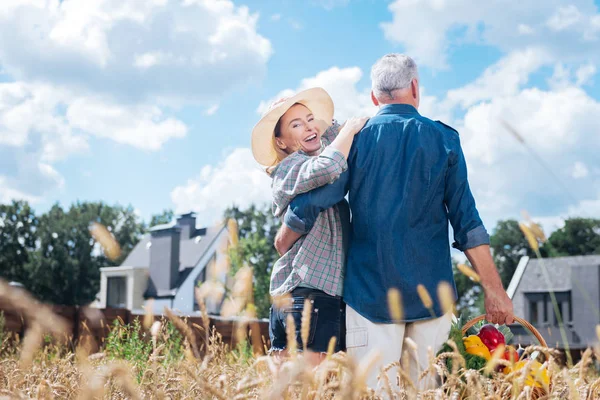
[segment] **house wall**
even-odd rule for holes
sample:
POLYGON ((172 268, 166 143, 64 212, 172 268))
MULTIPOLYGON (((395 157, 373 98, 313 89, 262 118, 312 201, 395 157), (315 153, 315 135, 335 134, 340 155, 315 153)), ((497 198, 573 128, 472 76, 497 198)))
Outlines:
POLYGON ((127 282, 126 285, 126 294, 127 298, 126 303, 126 308, 130 310, 141 308, 144 303, 143 294, 147 284, 147 280, 148 268, 140 267, 110 267, 101 269, 101 275, 99 299, 97 306, 100 308, 106 308, 107 298, 107 285, 109 277, 125 277, 127 282))
POLYGON ((154 299, 152 305, 153 303, 153 311, 155 315, 162 315, 164 312, 164 308, 166 307, 171 309, 174 308, 172 303, 172 299, 154 299))
MULTIPOLYGON (((193 314, 195 301, 194 290, 194 286, 196 279, 209 262, 215 253, 217 254, 216 264, 218 265, 224 261, 225 255, 218 251, 228 242, 228 231, 223 229, 199 261, 177 292, 176 296, 173 303, 173 308, 185 314, 193 314)), ((218 312, 219 304, 210 304, 207 301, 207 312, 214 313, 218 312)), ((223 271, 221 275, 216 278, 226 284, 227 272, 223 271)))
POLYGON ((571 269, 571 279, 573 286, 572 294, 573 328, 583 344, 588 345, 595 345, 598 341, 596 334, 596 327, 600 321, 598 315, 598 311, 600 307, 600 266, 573 266, 571 269))
MULTIPOLYGON (((528 302, 524 293, 540 293, 552 291, 557 292, 571 291, 571 306, 572 310, 571 323, 566 325, 566 333, 570 345, 574 347, 586 347, 597 343, 596 326, 600 321, 597 313, 600 308, 600 266, 585 264, 578 265, 576 260, 558 268, 553 265, 547 268, 551 282, 554 282, 554 287, 549 287, 540 267, 536 265, 528 264, 513 297, 513 305, 515 314, 528 320, 530 316, 528 302)), ((555 345, 558 341, 562 342, 559 330, 549 324, 542 324, 541 326, 535 325, 550 345, 555 345)), ((560 312, 564 315, 568 315, 568 311, 564 309, 560 312)))
POLYGON ((132 285, 132 301, 130 310, 138 310, 143 308, 145 302, 143 296, 148 284, 149 270, 145 268, 137 268, 133 270, 132 285))

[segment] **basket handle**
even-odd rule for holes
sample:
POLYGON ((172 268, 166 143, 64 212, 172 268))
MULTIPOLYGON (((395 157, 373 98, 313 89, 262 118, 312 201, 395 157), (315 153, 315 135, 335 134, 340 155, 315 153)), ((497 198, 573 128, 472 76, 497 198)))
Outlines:
MULTIPOLYGON (((538 330, 532 325, 527 321, 519 317, 513 316, 514 320, 524 327, 534 335, 542 347, 548 347, 546 342, 538 330)), ((481 321, 485 320, 485 315, 480 315, 465 323, 462 329, 463 336, 465 335, 469 329, 473 327, 477 323, 481 321)))

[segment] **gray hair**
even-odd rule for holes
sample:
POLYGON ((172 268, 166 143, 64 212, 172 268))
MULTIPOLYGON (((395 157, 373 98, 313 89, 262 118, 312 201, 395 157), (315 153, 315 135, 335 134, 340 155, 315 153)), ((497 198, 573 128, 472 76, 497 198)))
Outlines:
POLYGON ((371 70, 371 75, 372 89, 377 99, 385 95, 393 99, 393 91, 410 87, 410 85, 413 79, 418 79, 418 70, 415 61, 407 55, 395 53, 391 53, 384 56, 377 61, 373 66, 371 70))

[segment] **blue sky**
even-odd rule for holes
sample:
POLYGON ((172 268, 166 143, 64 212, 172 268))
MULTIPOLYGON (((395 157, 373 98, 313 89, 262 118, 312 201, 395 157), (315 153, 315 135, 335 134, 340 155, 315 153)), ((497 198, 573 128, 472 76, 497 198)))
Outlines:
POLYGON ((145 2, 102 0, 85 7, 78 0, 19 1, 0 4, 0 201, 27 198, 40 213, 56 202, 67 205, 77 200, 94 200, 133 205, 145 219, 167 207, 182 212, 196 210, 203 224, 213 223, 232 202, 242 206, 269 201, 269 181, 250 157, 250 130, 260 117, 259 109, 282 94, 316 85, 325 87, 334 99, 338 119, 377 111, 368 101, 370 67, 378 57, 390 52, 406 52, 418 61, 424 99, 420 111, 431 118, 443 120, 459 130, 469 165, 472 186, 486 225, 493 227, 499 218, 518 218, 525 208, 549 230, 556 228, 565 217, 579 215, 600 217, 600 79, 600 14, 598 1, 520 1, 507 8, 505 1, 427 0, 409 2, 376 0, 197 1, 187 6, 175 0, 154 0, 145 2), (509 121, 558 177, 559 183, 500 124, 501 119, 509 121))

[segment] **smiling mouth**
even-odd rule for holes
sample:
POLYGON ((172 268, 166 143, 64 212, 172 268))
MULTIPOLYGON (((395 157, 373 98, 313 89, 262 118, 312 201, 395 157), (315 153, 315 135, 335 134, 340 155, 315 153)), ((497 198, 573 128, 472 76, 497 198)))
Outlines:
POLYGON ((317 140, 317 135, 315 134, 312 135, 304 139, 304 142, 309 143, 311 143, 317 140))

